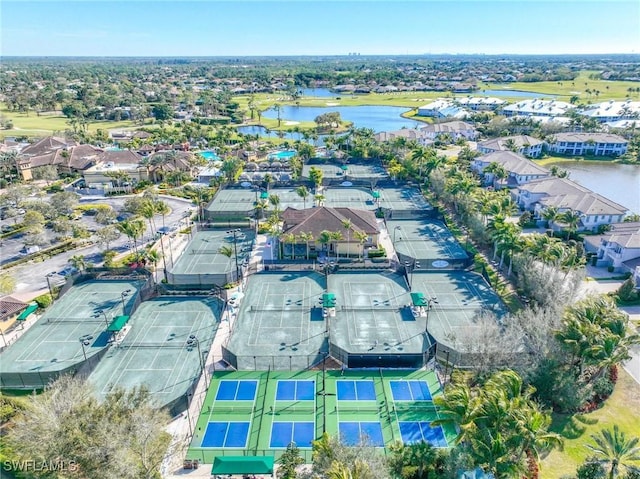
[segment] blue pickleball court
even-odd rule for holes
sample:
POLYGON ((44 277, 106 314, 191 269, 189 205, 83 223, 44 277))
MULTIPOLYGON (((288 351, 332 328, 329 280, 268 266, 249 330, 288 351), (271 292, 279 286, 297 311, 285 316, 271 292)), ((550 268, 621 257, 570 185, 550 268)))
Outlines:
POLYGON ((231 401, 253 401, 255 398, 257 389, 258 381, 254 380, 221 380, 218 389, 216 396, 216 400, 231 401))
POLYGON ((405 444, 415 444, 423 441, 430 444, 435 447, 449 447, 443 431, 440 426, 431 427, 430 422, 406 421, 399 421, 399 427, 404 445, 405 444))
POLYGON ((281 401, 310 401, 315 399, 315 380, 279 380, 277 383, 276 396, 276 400, 281 401))
POLYGON ((314 422, 273 422, 271 430, 270 448, 285 448, 293 441, 298 448, 311 448, 312 442, 315 438, 315 427, 314 422))
POLYGON ((362 443, 375 447, 385 447, 381 424, 378 422, 340 422, 339 424, 339 431, 340 437, 344 444, 348 446, 356 446, 362 443))
POLYGON ((409 380, 407 381, 390 381, 390 386, 394 401, 431 401, 432 397, 428 385, 426 381, 414 380, 409 380))
POLYGON ((366 401, 376 400, 376 395, 374 382, 370 380, 336 380, 337 396, 337 400, 366 401))
POLYGON ((206 429, 204 436, 201 443, 201 447, 206 448, 245 448, 247 444, 250 422, 209 422, 206 429))

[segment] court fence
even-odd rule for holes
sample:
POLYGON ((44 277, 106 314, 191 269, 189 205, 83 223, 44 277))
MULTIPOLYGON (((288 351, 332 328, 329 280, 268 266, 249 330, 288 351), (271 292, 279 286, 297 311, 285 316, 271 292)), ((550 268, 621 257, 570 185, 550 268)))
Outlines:
POLYGON ((322 352, 317 352, 305 355, 303 354, 289 355, 285 354, 279 355, 239 355, 230 350, 227 345, 222 345, 222 360, 235 370, 252 371, 264 371, 268 370, 289 371, 296 371, 309 369, 320 365, 327 355, 322 352))

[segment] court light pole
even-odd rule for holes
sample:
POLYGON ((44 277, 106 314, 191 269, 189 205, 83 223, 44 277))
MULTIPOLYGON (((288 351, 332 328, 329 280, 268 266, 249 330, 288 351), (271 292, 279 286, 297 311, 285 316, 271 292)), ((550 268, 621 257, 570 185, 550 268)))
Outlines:
POLYGON ((46 279, 50 295, 52 298, 53 300, 53 291, 52 286, 50 280, 50 278, 56 274, 58 274, 55 272, 51 272, 47 274, 46 275, 45 277, 46 279))
POLYGON ((431 309, 432 309, 434 304, 438 304, 437 298, 433 297, 429 297, 427 301, 426 311, 426 315, 425 334, 429 335, 428 334, 429 314, 431 309))
POLYGON ((420 264, 418 261, 414 260, 412 261, 406 261, 404 262, 405 270, 407 274, 407 275, 408 284, 410 292, 412 290, 412 286, 413 274, 414 270, 420 268, 420 264))
POLYGON ((82 349, 84 359, 86 362, 87 358, 85 346, 89 346, 91 341, 84 337, 80 337, 79 339, 82 349))
POLYGON ((126 308, 125 299, 129 294, 132 291, 129 289, 122 291, 121 295, 123 310, 123 315, 126 315, 126 308))
POLYGON ((103 315, 104 319, 105 319, 105 323, 107 327, 109 326, 109 322, 105 312, 104 310, 97 310, 96 313, 95 317, 100 317, 98 316, 103 315))
MULTIPOLYGON (((200 368, 200 372, 201 374, 205 371, 202 354, 200 344, 200 342, 196 336, 192 334, 188 337, 187 344, 188 347, 192 347, 195 345, 197 348, 199 360, 200 368)), ((205 374, 205 381, 206 379, 206 372, 205 374)))
POLYGON ((396 241, 396 231, 401 229, 401 227, 402 226, 398 225, 394 227, 393 232, 393 243, 397 242, 396 241))
POLYGON ((237 247, 237 235, 240 231, 240 229, 234 229, 226 232, 228 234, 232 234, 233 236, 234 253, 236 272, 236 281, 240 281, 241 280, 240 275, 238 262, 237 247))

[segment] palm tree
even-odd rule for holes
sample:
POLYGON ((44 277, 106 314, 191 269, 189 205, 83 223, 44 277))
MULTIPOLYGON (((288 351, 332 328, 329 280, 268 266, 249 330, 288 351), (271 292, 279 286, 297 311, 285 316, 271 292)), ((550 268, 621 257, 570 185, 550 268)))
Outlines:
POLYGON ((494 187, 501 184, 504 179, 508 178, 508 173, 506 169, 500 164, 496 162, 491 162, 488 166, 484 168, 483 173, 486 174, 493 174, 493 180, 492 182, 494 187))
POLYGON ((549 206, 542 211, 541 216, 545 221, 546 223, 546 227, 549 228, 552 223, 557 220, 560 216, 560 215, 557 208, 553 206, 549 206))
POLYGON ((322 206, 324 205, 325 197, 323 194, 315 194, 314 199, 317 205, 318 206, 322 206))
POLYGON ((89 266, 89 263, 83 255, 75 255, 70 258, 69 258, 68 262, 75 268, 79 271, 83 271, 85 268, 89 266))
POLYGON ((621 467, 629 470, 640 467, 640 448, 638 445, 640 439, 637 437, 627 439, 626 434, 619 429, 618 425, 614 425, 612 430, 602 429, 598 435, 591 436, 596 445, 586 445, 587 448, 600 458, 599 462, 610 465, 609 475, 609 479, 614 479, 618 474, 621 467))
POLYGON ((268 199, 270 204, 273 206, 274 210, 274 214, 279 216, 279 211, 280 213, 279 207, 280 203, 280 199, 279 195, 275 194, 269 195, 268 199))
POLYGON ((303 199, 303 206, 305 210, 306 208, 306 200, 310 193, 308 189, 305 185, 302 185, 295 189, 297 190, 296 191, 297 195, 303 199))
POLYGON ((332 233, 326 230, 323 230, 320 234, 318 238, 318 242, 322 245, 323 245, 323 250, 327 250, 327 245, 331 242, 332 238, 332 233))
POLYGON ((581 218, 580 214, 577 212, 572 210, 568 210, 561 215, 561 220, 566 224, 567 230, 567 239, 569 239, 572 234, 576 231, 581 218))
POLYGON ((360 259, 362 259, 364 255, 364 245, 368 238, 368 234, 365 232, 360 230, 356 230, 354 233, 355 238, 359 243, 361 247, 360 250, 360 259))
POLYGON ((137 239, 142 236, 146 228, 145 224, 143 219, 138 217, 133 217, 116 224, 116 226, 120 232, 124 234, 132 240, 134 246, 134 250, 137 256, 138 251, 137 248, 137 239))
POLYGON ((304 233, 306 232, 300 232, 298 236, 299 240, 305 243, 306 249, 306 259, 309 260, 309 242, 313 240, 313 234, 310 232, 304 233))
POLYGON ((162 221, 163 229, 165 226, 165 217, 171 212, 171 208, 169 206, 165 201, 157 199, 156 198, 153 202, 154 208, 156 214, 160 214, 162 217, 162 221))
POLYGON ((13 293, 15 289, 16 285, 16 281, 14 277, 9 273, 5 273, 0 275, 0 294, 4 295, 13 293))
POLYGON ((155 224, 153 219, 156 213, 156 207, 153 201, 147 198, 140 206, 137 210, 137 213, 144 218, 148 220, 151 234, 155 234, 154 229, 155 224))
POLYGON ((283 250, 282 255, 284 260, 284 245, 289 244, 291 247, 291 251, 290 255, 292 260, 295 259, 295 249, 296 237, 293 233, 289 233, 281 236, 281 242, 283 250))
MULTIPOLYGON (((157 264, 163 256, 160 252, 154 249, 148 249, 145 253, 145 259, 152 264, 156 283, 158 282, 157 277, 157 264)), ((166 266, 165 268, 165 277, 166 275, 166 266)))
POLYGON ((333 244, 334 248, 334 252, 337 259, 339 256, 338 247, 338 243, 343 239, 343 235, 340 231, 336 231, 334 232, 330 232, 331 240, 332 245, 333 244))
POLYGON ((219 248, 218 252, 223 255, 229 258, 233 256, 234 251, 232 247, 228 245, 224 245, 219 248))
POLYGON ((352 223, 350 219, 346 219, 341 221, 342 226, 347 232, 347 256, 349 256, 350 252, 350 234, 352 230, 352 223))

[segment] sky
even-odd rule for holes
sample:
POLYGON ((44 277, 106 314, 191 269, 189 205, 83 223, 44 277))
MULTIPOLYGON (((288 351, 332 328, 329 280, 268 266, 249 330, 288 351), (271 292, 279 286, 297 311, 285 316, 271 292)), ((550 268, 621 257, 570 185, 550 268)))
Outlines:
POLYGON ((277 1, 249 0, 180 0, 56 1, 0 0, 0 56, 253 56, 276 55, 345 55, 352 52, 369 55, 440 54, 493 54, 640 53, 640 1, 612 0, 560 0, 550 1, 528 0, 436 0, 380 1, 304 0, 277 1))

